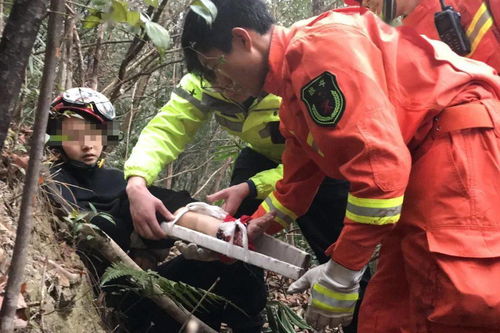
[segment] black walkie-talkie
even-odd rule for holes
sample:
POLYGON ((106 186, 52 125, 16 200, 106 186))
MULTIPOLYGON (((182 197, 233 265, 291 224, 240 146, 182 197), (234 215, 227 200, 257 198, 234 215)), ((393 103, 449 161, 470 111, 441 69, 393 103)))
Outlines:
POLYGON ((441 40, 450 46, 453 51, 462 56, 469 54, 471 50, 470 42, 461 24, 461 17, 460 13, 454 10, 453 7, 445 5, 444 0, 440 0, 442 11, 435 13, 435 25, 441 40))

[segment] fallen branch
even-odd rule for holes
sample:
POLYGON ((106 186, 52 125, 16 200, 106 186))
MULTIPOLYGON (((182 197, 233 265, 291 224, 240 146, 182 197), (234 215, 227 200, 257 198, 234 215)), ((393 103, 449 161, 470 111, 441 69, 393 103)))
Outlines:
MULTIPOLYGON (((81 237, 87 245, 96 250, 111 263, 120 262, 130 267, 141 271, 141 268, 116 244, 113 240, 97 231, 90 224, 84 224, 81 229, 81 237)), ((217 332, 196 317, 190 314, 187 310, 173 302, 168 296, 164 295, 159 287, 155 287, 155 291, 152 296, 148 296, 169 315, 180 323, 184 323, 188 321, 195 321, 199 328, 199 332, 215 333, 217 332)))

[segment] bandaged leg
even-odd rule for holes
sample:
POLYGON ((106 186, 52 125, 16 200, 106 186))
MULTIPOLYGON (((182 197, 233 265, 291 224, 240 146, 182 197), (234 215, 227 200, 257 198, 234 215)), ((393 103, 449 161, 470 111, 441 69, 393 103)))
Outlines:
POLYGON ((250 221, 250 217, 244 216, 238 219, 232 217, 220 207, 210 205, 200 202, 195 202, 189 204, 175 212, 176 217, 173 221, 166 224, 165 230, 168 234, 170 228, 175 224, 206 234, 225 241, 230 244, 252 249, 251 241, 263 233, 267 227, 272 221, 272 216, 265 216, 261 218, 250 221))

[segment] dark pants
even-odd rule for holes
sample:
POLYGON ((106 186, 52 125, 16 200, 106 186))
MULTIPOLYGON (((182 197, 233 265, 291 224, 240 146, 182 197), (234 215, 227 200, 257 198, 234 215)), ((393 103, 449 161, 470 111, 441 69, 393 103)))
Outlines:
MULTIPOLYGON (((207 289, 219 278, 213 292, 229 300, 243 310, 246 314, 228 305, 211 309, 210 313, 198 312, 195 315, 218 331, 222 322, 227 323, 235 333, 260 333, 263 322, 260 314, 266 304, 267 292, 262 269, 240 262, 229 265, 218 262, 204 262, 188 260, 181 255, 158 267, 158 271, 161 276, 174 281, 181 281, 195 287, 207 289)), ((125 316, 124 323, 124 331, 139 332, 177 332, 181 325, 169 317, 151 301, 132 292, 127 292, 116 295, 117 290, 109 287, 107 301, 113 306, 121 310, 125 316)), ((115 225, 101 217, 95 217, 92 221, 103 230, 125 250, 128 250, 130 235, 133 230, 132 219, 130 215, 128 199, 124 193, 120 200, 119 208, 114 213, 115 225)), ((194 201, 186 191, 174 191, 154 186, 149 188, 152 194, 161 200, 168 209, 172 212, 194 201)), ((145 244, 150 248, 166 248, 172 246, 173 240, 162 240, 158 241, 144 240, 145 244)), ((108 264, 94 260, 92 267, 101 266, 97 274, 102 274, 108 264)))
MULTIPOLYGON (((326 263, 330 258, 323 253, 330 245, 336 241, 339 236, 343 226, 343 222, 346 209, 349 186, 347 181, 325 178, 318 191, 308 211, 296 220, 299 226, 303 235, 313 251, 319 263, 326 263)), ((244 148, 239 155, 235 163, 234 169, 231 181, 231 186, 244 182, 259 172, 277 167, 277 163, 270 160, 261 154, 249 148, 244 148)), ((261 201, 256 199, 246 198, 240 207, 238 213, 250 215, 256 210, 261 201)), ((357 329, 357 321, 358 307, 361 302, 361 298, 354 314, 353 323, 349 326, 344 328, 344 332, 349 333, 354 333, 357 329)), ((361 283, 360 298, 362 297, 369 277, 369 272, 367 272, 361 283)))
MULTIPOLYGON (((221 321, 227 323, 234 333, 252 333, 261 332, 263 321, 260 314, 266 303, 267 291, 264 282, 263 272, 241 262, 229 265, 218 262, 205 262, 189 260, 179 256, 159 266, 158 272, 161 276, 174 281, 181 281, 187 284, 207 290, 219 279, 212 291, 230 301, 247 314, 228 304, 211 305, 205 304, 208 311, 204 311, 201 307, 195 314, 198 318, 216 330, 220 330, 221 321)), ((182 325, 170 317, 150 300, 131 291, 118 292, 116 287, 106 288, 108 304, 120 310, 124 316, 121 320, 121 332, 143 332, 156 333, 177 332, 182 325)), ((124 281, 113 282, 119 284, 128 284, 124 281)))

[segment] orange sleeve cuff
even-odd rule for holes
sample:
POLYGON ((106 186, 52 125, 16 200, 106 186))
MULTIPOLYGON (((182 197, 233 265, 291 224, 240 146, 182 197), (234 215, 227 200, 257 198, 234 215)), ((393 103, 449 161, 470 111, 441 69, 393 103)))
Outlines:
MULTIPOLYGON (((280 223, 275 220, 273 220, 273 221, 265 232, 266 233, 272 235, 273 235, 279 232, 285 228, 280 224, 280 223)), ((260 204, 256 211, 252 214, 251 218, 254 219, 262 216, 268 213, 260 204)))
POLYGON ((327 248, 325 254, 331 257, 334 261, 351 270, 359 271, 368 263, 372 256, 377 244, 381 243, 384 236, 394 228, 394 224, 382 225, 373 225, 356 223, 346 220, 344 227, 337 241, 327 248))

